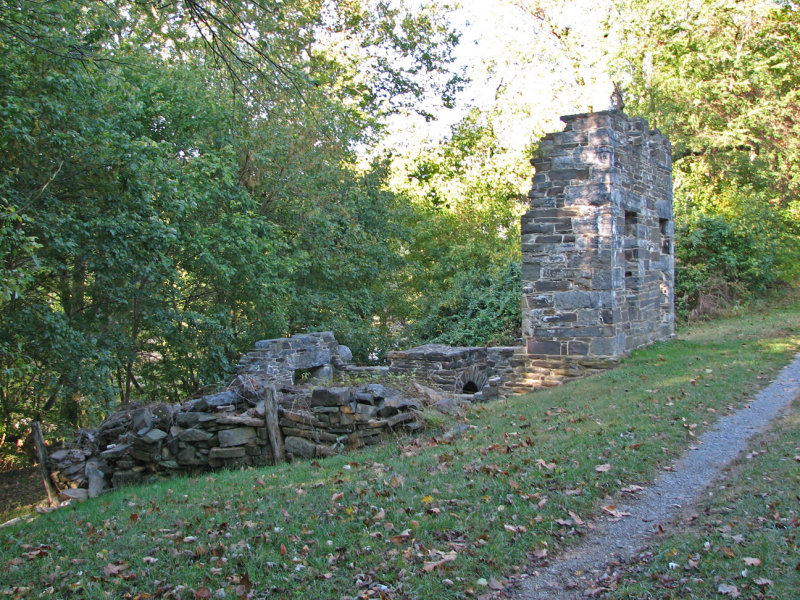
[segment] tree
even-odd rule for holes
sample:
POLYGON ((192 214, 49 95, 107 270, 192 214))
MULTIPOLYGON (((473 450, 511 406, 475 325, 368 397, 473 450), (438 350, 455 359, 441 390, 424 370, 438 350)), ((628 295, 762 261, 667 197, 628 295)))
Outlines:
POLYGON ((395 215, 402 212, 402 199, 384 190, 384 167, 377 162, 362 172, 354 168, 354 148, 376 135, 386 114, 407 108, 419 95, 448 95, 457 81, 447 71, 447 54, 455 39, 432 11, 399 11, 384 3, 337 2, 129 1, 92 2, 4 0, 0 5, 0 116, 3 130, 0 166, 0 266, 0 413, 2 432, 21 419, 49 415, 49 421, 76 425, 108 410, 115 402, 142 399, 176 400, 227 377, 238 355, 257 338, 288 334, 300 326, 351 326, 363 355, 375 315, 390 311, 395 295, 385 283, 397 265, 395 215), (341 44, 349 40, 359 52, 343 52, 341 44), (333 319, 332 306, 346 307, 333 319))
POLYGON ((664 130, 673 142, 676 218, 688 235, 678 239, 690 255, 697 240, 696 229, 708 231, 706 217, 721 218, 738 238, 752 240, 752 246, 726 245, 707 248, 709 252, 738 252, 737 256, 708 256, 708 264, 725 263, 747 264, 753 252, 762 259, 744 278, 728 270, 729 283, 743 290, 758 291, 779 280, 790 281, 800 275, 800 219, 800 125, 795 117, 800 109, 800 75, 794 66, 800 58, 800 18, 797 5, 790 2, 708 0, 687 4, 668 4, 637 0, 621 4, 620 18, 630 25, 618 68, 619 77, 629 79, 628 110, 646 116, 652 124, 664 130))
POLYGON ((406 242, 407 263, 404 287, 414 306, 407 317, 409 324, 408 332, 413 340, 472 344, 496 342, 511 343, 517 335, 521 278, 511 265, 520 262, 519 224, 529 180, 524 150, 505 148, 494 131, 494 121, 499 113, 474 110, 453 127, 448 140, 422 149, 418 155, 395 161, 394 187, 405 191, 413 200, 415 224, 406 242), (474 303, 466 297, 475 293, 474 303))

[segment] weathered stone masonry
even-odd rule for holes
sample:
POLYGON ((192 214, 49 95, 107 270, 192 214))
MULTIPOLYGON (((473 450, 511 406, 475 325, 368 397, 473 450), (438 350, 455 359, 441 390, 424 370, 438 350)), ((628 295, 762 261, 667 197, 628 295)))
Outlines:
POLYGON ((523 392, 610 367, 627 351, 674 334, 673 288, 674 272, 671 162, 669 141, 643 119, 629 119, 620 110, 565 116, 565 131, 548 135, 541 142, 528 212, 522 217, 523 290, 522 301, 523 347, 450 347, 434 344, 389 353, 390 367, 355 367, 348 347, 339 345, 331 332, 303 334, 287 338, 260 341, 237 365, 237 375, 225 391, 176 405, 159 404, 121 409, 96 429, 82 431, 73 443, 51 455, 50 465, 59 484, 85 488, 72 493, 93 496, 112 486, 140 481, 146 473, 172 473, 272 463, 281 457, 306 458, 326 456, 342 448, 374 443, 399 428, 416 429, 421 402, 396 389, 376 383, 358 387, 294 387, 298 370, 320 385, 337 372, 411 374, 446 394, 471 394, 474 400, 486 400, 507 391, 523 392))
POLYGON ((522 219, 523 289, 523 332, 526 354, 517 357, 517 372, 527 377, 527 385, 550 385, 598 368, 606 368, 631 349, 674 335, 673 285, 674 273, 671 157, 669 141, 642 118, 628 118, 619 110, 561 117, 566 124, 564 131, 547 135, 540 144, 539 156, 531 161, 535 169, 529 209, 522 219))

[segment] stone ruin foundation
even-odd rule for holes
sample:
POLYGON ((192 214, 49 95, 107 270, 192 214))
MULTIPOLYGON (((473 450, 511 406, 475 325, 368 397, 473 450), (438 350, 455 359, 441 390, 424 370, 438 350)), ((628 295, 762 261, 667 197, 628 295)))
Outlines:
POLYGON ((453 396, 479 401, 510 392, 524 392, 611 367, 628 351, 674 335, 674 278, 671 149, 668 140, 643 119, 626 117, 620 110, 564 116, 565 130, 543 138, 538 157, 531 161, 535 169, 528 212, 522 217, 522 347, 450 347, 436 343, 389 353, 389 367, 359 367, 351 364, 352 354, 330 331, 262 341, 237 364, 237 376, 224 391, 176 405, 125 406, 95 429, 82 431, 73 442, 51 454, 49 466, 57 483, 71 488, 71 497, 94 496, 111 487, 140 481, 149 474, 164 474, 273 463, 283 458, 313 458, 376 442, 400 428, 416 429, 424 396, 451 412, 453 396), (416 384, 416 398, 387 384, 329 387, 332 377, 350 372, 362 375, 407 374, 431 387, 416 384), (313 385, 295 386, 299 372, 313 385))
POLYGON ((475 400, 484 400, 498 396, 502 378, 495 376, 488 362, 488 349, 484 347, 452 347, 441 344, 429 344, 407 350, 389 352, 388 357, 390 363, 389 374, 410 374, 425 381, 434 387, 444 392, 472 395, 475 400))
POLYGON ((419 429, 420 401, 391 386, 378 384, 324 387, 320 384, 296 386, 291 383, 295 369, 324 368, 333 371, 346 370, 351 352, 337 343, 331 332, 262 341, 239 363, 239 373, 223 391, 177 404, 132 405, 121 408, 96 428, 81 431, 75 440, 50 454, 49 467, 55 481, 68 497, 93 497, 112 487, 140 482, 154 474, 168 475, 237 467, 270 465, 284 459, 321 458, 346 449, 372 444, 400 430, 419 429), (271 425, 278 439, 271 437, 271 425))

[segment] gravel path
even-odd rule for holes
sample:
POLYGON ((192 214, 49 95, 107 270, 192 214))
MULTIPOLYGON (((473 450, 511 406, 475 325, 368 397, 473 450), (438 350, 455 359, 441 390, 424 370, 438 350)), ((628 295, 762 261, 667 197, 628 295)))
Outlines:
POLYGON ((660 526, 664 527, 682 511, 698 501, 705 489, 720 476, 723 469, 745 448, 749 438, 761 431, 800 394, 800 354, 782 370, 775 381, 759 393, 750 404, 733 414, 723 418, 710 430, 699 438, 697 444, 674 465, 674 470, 660 474, 653 484, 640 493, 635 501, 627 505, 617 505, 617 510, 631 514, 618 521, 599 521, 583 541, 547 566, 540 569, 521 581, 513 597, 519 600, 570 600, 585 597, 598 590, 596 580, 602 576, 610 562, 629 560, 646 546, 649 538, 660 526))

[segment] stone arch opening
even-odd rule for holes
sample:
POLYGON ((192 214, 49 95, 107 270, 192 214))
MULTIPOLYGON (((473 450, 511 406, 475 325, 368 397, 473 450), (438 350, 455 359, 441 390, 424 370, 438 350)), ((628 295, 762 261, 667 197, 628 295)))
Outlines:
POLYGON ((465 383, 462 390, 462 393, 467 394, 474 394, 479 391, 479 387, 475 382, 470 380, 465 383))

